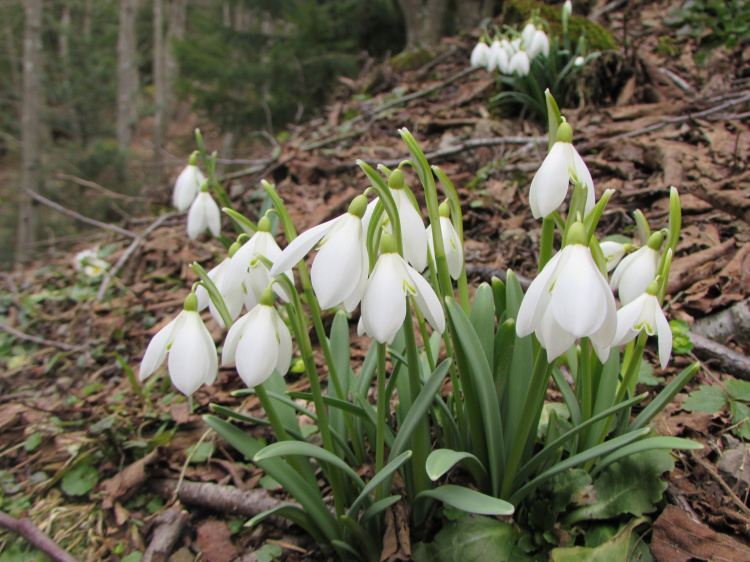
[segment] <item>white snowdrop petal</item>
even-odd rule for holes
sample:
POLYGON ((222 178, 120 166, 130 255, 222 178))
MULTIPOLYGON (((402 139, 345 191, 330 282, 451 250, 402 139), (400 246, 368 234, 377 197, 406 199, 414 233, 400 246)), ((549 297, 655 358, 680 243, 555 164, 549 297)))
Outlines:
POLYGON ((575 343, 575 338, 559 325, 551 308, 547 312, 542 320, 540 328, 537 332, 540 343, 544 340, 544 345, 547 352, 548 363, 550 363, 565 352, 569 347, 575 343))
POLYGON ((406 313, 406 306, 404 286, 404 278, 397 264, 394 265, 394 258, 402 259, 395 254, 382 254, 379 259, 368 282, 362 301, 362 317, 366 333, 381 343, 391 343, 398 330, 403 323, 406 313))
POLYGON ((244 332, 248 323, 252 321, 258 314, 260 310, 258 306, 254 306, 250 311, 240 318, 232 325, 227 334, 223 347, 221 364, 225 365, 235 361, 235 355, 238 343, 244 332))
POLYGON ((318 225, 307 230, 298 236, 284 249, 279 257, 274 261, 274 265, 271 269, 271 275, 275 276, 292 268, 308 254, 315 246, 336 224, 343 216, 318 225))
POLYGON ((186 312, 184 324, 176 335, 169 352, 168 365, 170 376, 175 387, 187 396, 191 395, 203 384, 211 370, 212 361, 203 342, 201 330, 205 328, 197 312, 186 312))
POLYGON ((350 314, 360 302, 364 294, 365 289, 367 285, 367 281, 369 272, 369 260, 364 240, 360 255, 359 278, 356 286, 352 292, 344 301, 344 308, 350 314))
POLYGON ((179 315, 158 331, 149 343, 140 365, 139 374, 139 380, 142 381, 154 372, 163 362, 167 355, 168 348, 172 340, 172 333, 176 326, 180 326, 185 319, 179 315))
POLYGON ((193 202, 189 210, 187 220, 187 231, 188 235, 191 239, 195 239, 207 228, 205 208, 203 198, 199 195, 193 202))
POLYGON ((439 298, 432 287, 419 272, 407 265, 407 270, 410 277, 416 288, 416 293, 414 296, 414 300, 427 321, 430 323, 437 332, 443 333, 445 329, 445 320, 444 313, 439 298))
POLYGON ((557 142, 552 148, 533 178, 529 194, 529 202, 534 218, 546 217, 561 205, 567 194, 569 183, 568 163, 565 154, 565 143, 557 142))
POLYGON ((200 327, 201 341, 205 349, 206 356, 208 357, 209 362, 207 370, 204 376, 204 384, 211 385, 215 382, 218 372, 218 357, 215 343, 210 333, 203 322, 201 320, 200 327))
POLYGON ((634 328, 640 319, 646 294, 642 294, 639 298, 623 306, 617 313, 617 329, 613 340, 612 345, 617 346, 624 345, 633 339, 639 333, 634 328))
POLYGON ((276 366, 276 370, 283 376, 286 375, 291 364, 293 347, 292 342, 291 335, 288 328, 279 315, 275 313, 276 326, 279 348, 276 366))
POLYGON ((206 223, 209 230, 214 237, 218 237, 221 233, 221 212, 218 206, 212 197, 206 193, 205 204, 206 223))
POLYGON ((661 370, 666 368, 671 354, 673 343, 673 335, 669 323, 660 307, 655 313, 656 330, 658 338, 658 346, 661 370))
POLYGON ((537 330, 543 318, 551 299, 550 289, 555 280, 555 274, 563 252, 558 252, 549 261, 542 270, 532 282, 523 298, 516 320, 516 332, 519 337, 524 337, 537 330))
POLYGON ((427 240, 425 228, 421 215, 417 211, 406 193, 402 190, 392 190, 397 207, 401 226, 402 237, 404 249, 404 258, 416 269, 421 272, 427 267, 427 240))
POLYGON ((259 311, 253 322, 248 322, 245 330, 237 346, 235 354, 235 362, 239 375, 248 387, 254 387, 264 382, 272 373, 277 363, 279 348, 275 327, 275 323, 272 314, 276 314, 275 310, 271 307, 259 305, 259 311))
POLYGON ((347 215, 336 230, 325 240, 314 261, 311 271, 312 284, 322 309, 328 309, 348 298, 356 289, 361 276, 360 271, 362 263, 361 256, 364 246, 362 229, 360 219, 352 215, 347 215))
POLYGON ((180 174, 176 181, 173 196, 173 203, 176 208, 181 211, 187 210, 199 192, 206 179, 197 167, 193 165, 188 165, 180 174))
POLYGON ((561 271, 556 281, 551 304, 557 321, 565 330, 575 337, 584 337, 589 336, 598 330, 604 322, 607 303, 606 297, 596 276, 601 275, 596 268, 588 248, 581 245, 575 244, 566 247, 563 251, 570 253, 569 261, 561 271))

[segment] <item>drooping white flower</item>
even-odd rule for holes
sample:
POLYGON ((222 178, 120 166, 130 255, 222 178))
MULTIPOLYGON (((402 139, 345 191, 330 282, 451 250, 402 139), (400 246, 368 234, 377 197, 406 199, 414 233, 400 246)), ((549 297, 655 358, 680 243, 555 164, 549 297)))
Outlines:
POLYGON ((604 241, 600 243, 600 247, 605 258, 608 272, 612 271, 617 266, 620 261, 630 249, 633 245, 621 243, 613 241, 604 241))
POLYGON ((191 156, 188 164, 179 175, 174 186, 173 197, 173 204, 178 210, 183 211, 189 208, 194 200, 197 196, 206 180, 204 176, 197 166, 197 152, 194 152, 191 156))
POLYGON ((195 239, 207 229, 209 230, 214 237, 218 237, 221 231, 221 213, 218 206, 211 196, 207 191, 201 191, 190 206, 187 219, 187 229, 188 235, 191 239, 195 239))
POLYGON ((406 296, 411 295, 422 313, 435 330, 441 333, 445 330, 445 318, 439 299, 430 284, 396 252, 395 239, 385 231, 381 238, 381 253, 367 282, 362 300, 361 321, 364 332, 381 343, 391 343, 406 317, 406 296))
POLYGON ((517 74, 520 76, 525 76, 529 74, 530 70, 530 61, 529 54, 523 50, 519 50, 511 56, 508 66, 508 74, 517 74))
POLYGON ((403 173, 400 169, 395 169, 390 175, 388 183, 396 205, 400 223, 404 253, 404 257, 417 271, 422 272, 427 266, 427 238, 424 223, 420 214, 415 207, 405 189, 403 173))
MULTIPOLYGON (((273 263, 281 256, 281 250, 276 241, 270 232, 270 220, 266 217, 262 217, 258 222, 258 230, 232 257, 222 280, 222 284, 226 291, 230 291, 239 286, 243 286, 245 293, 244 299, 246 308, 250 310, 255 307, 262 292, 272 283, 273 279, 268 268, 261 258, 262 257, 273 263)), ((281 285, 277 283, 273 288, 282 298, 288 302, 290 297, 281 285)), ((286 269, 284 273, 289 279, 293 281, 291 269, 286 269)))
POLYGON ((618 346, 623 345, 631 341, 644 329, 649 336, 657 335, 659 355, 661 368, 665 369, 671 354, 673 337, 669 323, 666 318, 656 295, 658 288, 658 282, 654 281, 644 293, 621 308, 617 313, 618 323, 617 329, 612 346, 618 346))
POLYGON ((657 274, 657 269, 660 257, 660 251, 663 241, 663 236, 659 231, 652 234, 646 245, 635 252, 627 256, 619 263, 612 276, 610 283, 613 290, 617 290, 621 303, 627 304, 633 301, 643 293, 654 280, 657 274))
POLYGON ((273 305, 274 299, 272 290, 268 288, 261 294, 258 305, 232 325, 227 335, 222 352, 222 366, 235 361, 239 375, 248 387, 254 387, 262 383, 276 370, 282 375, 286 374, 290 366, 292 354, 292 342, 290 332, 273 305))
POLYGON ((480 41, 474 48, 471 54, 470 63, 472 67, 487 67, 490 52, 490 48, 484 41, 480 41))
POLYGON ((566 0, 563 5, 562 10, 562 19, 566 21, 571 16, 572 12, 572 1, 570 0, 566 0))
POLYGON ((73 263, 76 270, 82 272, 88 277, 100 277, 109 267, 109 263, 106 261, 98 257, 98 246, 80 251, 74 257, 73 263))
POLYGON ((185 300, 184 309, 177 317, 159 331, 152 339, 148 346, 141 363, 138 380, 143 380, 150 375, 161 365, 168 353, 168 371, 174 386, 184 394, 190 396, 203 384, 211 385, 215 381, 218 370, 218 363, 215 345, 197 310, 197 297, 192 292, 185 300))
POLYGON ((585 64, 585 60, 583 56, 579 56, 574 59, 574 66, 579 67, 583 66, 585 64))
POLYGON ((521 43, 527 46, 531 43, 533 37, 537 30, 536 26, 532 23, 528 22, 522 31, 521 36, 521 43))
POLYGON ((568 244, 548 262, 531 284, 522 302, 517 319, 516 329, 519 337, 524 337, 535 331, 543 347, 547 349, 548 361, 552 361, 567 349, 576 338, 589 337, 594 345, 596 353, 603 362, 607 359, 610 346, 616 330, 617 320, 614 297, 606 280, 597 267, 586 243, 587 239, 584 225, 578 222, 571 227, 568 237, 568 244))
MULTIPOLYGON (((229 265, 231 257, 239 247, 238 243, 233 244, 234 250, 233 252, 231 246, 229 252, 230 257, 225 258, 222 262, 208 272, 209 277, 216 287, 220 294, 231 318, 234 320, 238 317, 242 309, 245 293, 241 284, 231 287, 225 285, 225 274, 229 265)), ((226 328, 222 318, 208 292, 202 285, 199 285, 195 292, 198 302, 198 310, 202 311, 208 306, 212 316, 222 328, 226 328)))
POLYGON ((585 207, 586 215, 592 210, 595 204, 595 196, 593 180, 585 163, 575 148, 572 144, 572 129, 568 123, 564 121, 558 128, 555 143, 532 180, 529 195, 529 202, 534 218, 546 217, 558 208, 567 195, 569 183, 576 179, 584 184, 587 188, 587 197, 585 207))
POLYGON ((533 59, 542 53, 545 57, 549 56, 550 43, 546 33, 542 30, 536 30, 529 43, 526 47, 527 52, 530 59, 533 59))
MULTIPOLYGON (((463 269, 464 262, 464 258, 462 242, 450 218, 450 207, 445 201, 439 205, 441 235, 447 263, 450 276, 454 279, 458 279, 463 269)), ((432 232, 432 225, 427 226, 427 237, 430 250, 433 256, 435 255, 434 244, 432 232)))
POLYGON ((499 71, 505 74, 508 74, 509 55, 504 44, 510 46, 507 40, 505 38, 502 42, 498 40, 494 41, 490 47, 490 53, 487 65, 489 71, 499 71))
POLYGON ((367 208, 367 199, 363 194, 354 199, 347 213, 310 229, 298 236, 286 247, 275 261, 270 273, 272 277, 292 268, 310 251, 317 245, 319 249, 312 266, 311 275, 312 285, 321 307, 325 310, 343 302, 347 312, 352 312, 360 302, 369 271, 369 261, 366 244, 366 232, 362 220, 367 208))

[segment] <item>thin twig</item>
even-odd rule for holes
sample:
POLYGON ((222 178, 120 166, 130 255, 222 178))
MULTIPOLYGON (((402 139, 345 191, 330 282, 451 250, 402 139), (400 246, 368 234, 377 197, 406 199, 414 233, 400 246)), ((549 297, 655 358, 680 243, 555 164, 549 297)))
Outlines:
POLYGON ((82 222, 107 230, 113 231, 130 238, 135 238, 138 236, 132 232, 121 228, 117 226, 102 222, 84 216, 76 212, 66 208, 46 198, 30 189, 25 189, 26 193, 31 197, 37 201, 56 210, 61 213, 76 219, 82 222))
POLYGON ((101 301, 112 279, 117 275, 124 265, 143 241, 147 235, 157 228, 168 219, 178 215, 182 213, 175 212, 166 214, 159 217, 132 241, 125 253, 119 258, 115 265, 106 272, 96 296, 97 300, 101 301))
POLYGON ((76 562, 76 559, 69 554, 45 534, 36 527, 27 517, 19 520, 12 517, 3 512, 0 512, 0 525, 22 536, 34 546, 49 556, 56 562, 76 562))
POLYGON ((0 324, 0 329, 10 334, 18 339, 35 343, 46 346, 55 347, 67 351, 74 351, 86 347, 81 345, 75 346, 61 342, 49 340, 36 336, 26 334, 4 324, 0 324))
POLYGON ((77 184, 94 190, 110 198, 119 199, 129 201, 142 201, 146 199, 143 197, 130 196, 112 191, 94 182, 77 177, 69 174, 57 173, 55 177, 65 180, 69 180, 77 184))
POLYGON ((750 382, 750 359, 744 355, 713 340, 691 331, 687 333, 694 346, 694 353, 699 357, 705 360, 707 358, 718 360, 723 371, 734 376, 750 382))
POLYGON ((726 482, 711 464, 700 457, 695 452, 690 451, 691 458, 705 470, 722 488, 727 494, 738 509, 748 516, 750 516, 750 510, 726 482))

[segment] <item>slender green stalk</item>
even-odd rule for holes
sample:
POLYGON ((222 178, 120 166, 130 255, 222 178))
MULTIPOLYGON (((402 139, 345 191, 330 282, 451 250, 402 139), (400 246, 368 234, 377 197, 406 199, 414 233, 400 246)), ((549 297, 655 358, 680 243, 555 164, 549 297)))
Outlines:
MULTIPOLYGON (((376 403, 377 417, 375 455, 375 474, 378 474, 382 469, 384 465, 385 433, 386 429, 385 426, 387 414, 386 409, 387 405, 386 388, 386 345, 376 341, 377 349, 377 364, 376 403)), ((383 498, 383 493, 382 484, 376 488, 375 499, 377 501, 383 498)))
POLYGON ((545 350, 540 346, 537 352, 534 364, 534 369, 524 404, 523 412, 527 414, 522 417, 512 441, 503 477, 500 498, 505 499, 509 498, 513 491, 513 486, 516 475, 520 466, 530 431, 532 431, 536 416, 531 413, 539 411, 539 401, 543 401, 546 393, 547 383, 552 366, 547 362, 545 350))
POLYGON ((540 243, 538 271, 541 271, 552 256, 554 236, 555 220, 552 215, 544 217, 542 225, 542 233, 540 243))
POLYGON ((289 436, 280 419, 274 405, 262 383, 253 388, 263 408, 276 436, 279 441, 284 441, 289 440, 289 436))
MULTIPOLYGON (((412 438, 412 451, 413 455, 411 464, 413 468, 412 475, 414 489, 412 493, 414 497, 422 491, 430 488, 430 481, 424 467, 430 450, 429 427, 429 417, 425 416, 415 431, 412 438)), ((411 304, 407 298, 407 310, 404 328, 410 391, 411 397, 410 402, 414 403, 422 388, 422 383, 420 378, 419 355, 412 321, 411 304)))
POLYGON ((620 384, 615 398, 614 405, 619 404, 624 398, 626 393, 637 381, 637 376, 648 336, 644 329, 639 335, 632 353, 629 357, 624 372, 623 379, 620 384))
MULTIPOLYGON (((591 352, 591 345, 586 337, 581 340, 581 357, 579 363, 579 368, 578 377, 576 381, 577 390, 579 391, 579 396, 581 412, 581 421, 584 422, 591 418, 593 406, 592 401, 592 394, 591 352)), ((588 428, 581 432, 579 442, 580 446, 585 444, 588 432, 588 428)))

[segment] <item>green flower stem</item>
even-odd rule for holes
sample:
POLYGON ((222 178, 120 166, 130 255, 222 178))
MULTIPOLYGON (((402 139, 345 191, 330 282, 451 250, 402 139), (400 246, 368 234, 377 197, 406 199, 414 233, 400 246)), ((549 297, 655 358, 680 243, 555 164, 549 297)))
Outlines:
MULTIPOLYGON (((414 432, 412 439, 412 451, 413 455, 411 460, 413 488, 412 497, 431 487, 429 479, 425 469, 426 460, 430 450, 429 416, 425 416, 414 432)), ((407 298, 407 312, 404 327, 410 394, 410 403, 413 404, 422 389, 422 384, 420 376, 419 354, 414 331, 411 312, 411 303, 407 298)))
POLYGON ((263 384, 260 384, 253 388, 260 402, 273 429, 275 435, 279 441, 285 441, 289 440, 289 436, 275 409, 273 402, 270 398, 263 384))
POLYGON ((213 282, 208 275, 202 266, 196 262, 195 262, 188 267, 201 279, 201 283, 207 291, 211 300, 219 313, 226 328, 231 327, 234 322, 229 313, 223 298, 213 282))
POLYGON ((547 362, 545 350, 539 346, 534 363, 534 369, 525 400, 523 410, 525 414, 521 419, 511 445, 503 477, 500 498, 505 499, 509 498, 513 491, 514 481, 520 465, 528 440, 531 431, 535 431, 536 413, 546 394, 547 383, 553 366, 547 362))
MULTIPOLYGON (((375 474, 378 474, 382 469, 384 465, 385 433, 386 429, 385 427, 387 414, 386 410, 387 404, 385 389, 386 389, 386 345, 376 341, 377 350, 376 408, 377 412, 376 438, 375 451, 375 474)), ((375 500, 378 501, 383 498, 384 492, 381 484, 376 488, 375 495, 375 500)))
MULTIPOLYGON (((301 259, 298 265, 298 271, 313 322, 329 372, 329 379, 332 383, 339 399, 345 400, 349 397, 344 395, 343 387, 330 352, 329 342, 326 334, 319 305, 314 293, 305 261, 301 259)), ((297 237, 296 230, 282 200, 271 184, 263 179, 262 184, 274 204, 289 243, 297 237)), ((351 415, 344 413, 344 418, 348 433, 358 459, 363 459, 363 453, 360 449, 359 442, 355 433, 355 426, 351 415)), ((293 286, 291 291, 297 294, 293 286)), ((332 448, 330 452, 336 452, 332 448)), ((305 334, 309 337, 305 329, 305 334)))
MULTIPOLYGON (((579 396, 579 401, 581 412, 581 421, 584 422, 591 418, 593 406, 592 403, 592 382, 591 361, 592 363, 591 345, 588 338, 583 338, 581 342, 581 356, 579 362, 579 369, 576 384, 579 396)), ((588 428, 582 431, 581 436, 578 441, 582 446, 586 441, 588 428)))
POLYGON ((555 220, 552 215, 544 217, 542 225, 542 233, 540 243, 538 271, 541 272, 546 263, 551 259, 552 255, 554 238, 555 220))

